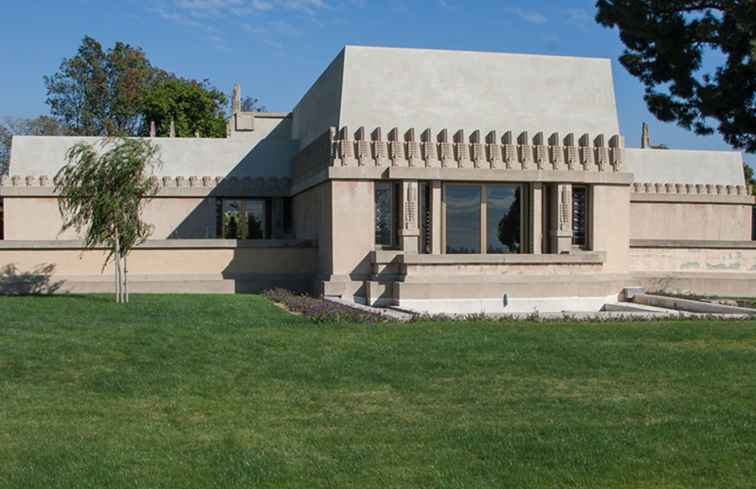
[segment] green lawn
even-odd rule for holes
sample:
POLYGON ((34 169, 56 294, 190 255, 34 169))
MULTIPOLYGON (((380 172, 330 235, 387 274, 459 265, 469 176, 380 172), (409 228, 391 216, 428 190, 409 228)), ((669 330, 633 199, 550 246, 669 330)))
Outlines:
POLYGON ((129 306, 117 306, 104 297, 0 298, 0 488, 174 488, 331 487, 378 488, 753 488, 756 483, 756 322, 691 322, 578 324, 481 322, 392 325, 317 325, 286 314, 259 296, 134 296, 129 306))

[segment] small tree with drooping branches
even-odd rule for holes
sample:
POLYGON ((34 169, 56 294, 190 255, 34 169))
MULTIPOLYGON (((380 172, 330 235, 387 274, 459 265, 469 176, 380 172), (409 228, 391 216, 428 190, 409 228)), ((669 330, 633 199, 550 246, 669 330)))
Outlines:
POLYGON ((102 270, 113 260, 114 264, 116 303, 128 302, 128 276, 127 257, 133 247, 146 240, 153 228, 141 219, 141 213, 146 203, 156 194, 158 187, 157 179, 152 178, 156 166, 160 164, 158 147, 146 140, 120 138, 103 140, 99 149, 92 144, 78 143, 67 151, 66 164, 55 177, 55 187, 59 197, 59 208, 63 221, 63 230, 73 229, 83 236, 84 247, 89 249, 104 245, 109 249, 102 270))

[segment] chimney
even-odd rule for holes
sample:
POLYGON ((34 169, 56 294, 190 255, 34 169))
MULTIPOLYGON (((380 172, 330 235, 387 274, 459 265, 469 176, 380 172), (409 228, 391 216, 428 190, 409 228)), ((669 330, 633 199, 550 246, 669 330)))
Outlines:
POLYGON ((233 88, 232 99, 232 114, 241 113, 241 97, 240 84, 236 83, 233 88))
POLYGON ((174 120, 175 119, 171 118, 170 125, 169 137, 171 138, 175 138, 176 137, 175 124, 174 120))
POLYGON ((641 148, 644 149, 648 149, 651 147, 650 138, 649 128, 645 121, 642 125, 642 129, 641 148))
POLYGON ((150 121, 149 137, 154 138, 156 137, 156 127, 155 122, 154 120, 150 121))

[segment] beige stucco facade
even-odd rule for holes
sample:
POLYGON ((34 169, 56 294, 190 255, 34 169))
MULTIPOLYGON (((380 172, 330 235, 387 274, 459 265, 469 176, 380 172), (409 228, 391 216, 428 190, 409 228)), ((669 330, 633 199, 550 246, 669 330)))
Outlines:
MULTIPOLYGON (((161 189, 145 206, 143 218, 154 227, 150 240, 134 251, 129 264, 136 291, 217 292, 253 291, 279 285, 371 303, 431 312, 518 312, 526 310, 592 310, 616 299, 625 287, 673 288, 700 293, 756 294, 756 269, 750 237, 754 199, 744 181, 741 156, 735 153, 627 149, 618 128, 609 61, 498 54, 346 47, 289 114, 233 113, 226 140, 155 138, 164 164, 154 172, 161 189), (399 74, 388 81, 381 74, 387 65, 399 74)), ((62 232, 52 178, 64 162, 65 150, 82 138, 21 138, 14 138, 9 175, 0 181, 4 212, 3 238, 0 242, 0 267, 11 271, 0 282, 47 273, 60 290, 103 292, 112 286, 108 269, 101 270, 103 251, 82 251, 73 231, 62 232)))

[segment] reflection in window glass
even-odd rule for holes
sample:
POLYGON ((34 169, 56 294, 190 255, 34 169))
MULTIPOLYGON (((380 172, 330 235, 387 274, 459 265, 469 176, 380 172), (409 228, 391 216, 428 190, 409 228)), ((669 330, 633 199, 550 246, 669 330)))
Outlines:
POLYGON ((243 231, 244 239, 264 239, 265 235, 265 200, 246 200, 245 213, 246 218, 245 223, 245 228, 243 231))
POLYGON ((266 205, 265 200, 259 199, 227 199, 225 198, 220 200, 219 208, 220 212, 220 224, 219 229, 221 237, 225 239, 265 239, 267 234, 266 223, 266 205))
POLYGON ((520 185, 489 185, 486 190, 487 214, 486 219, 487 233, 487 253, 519 253, 521 249, 521 203, 522 193, 520 185))
POLYGON ((240 221, 241 217, 241 203, 237 200, 224 199, 222 202, 222 217, 223 221, 222 232, 223 239, 241 239, 241 225, 240 221))
POLYGON ((386 182, 376 182, 374 191, 375 209, 375 243, 379 245, 392 246, 395 244, 395 226, 394 185, 386 182))
POLYGON ((481 246, 480 241, 481 230, 480 225, 481 201, 481 190, 479 186, 450 185, 446 187, 446 252, 450 254, 467 253, 480 253, 481 246))

